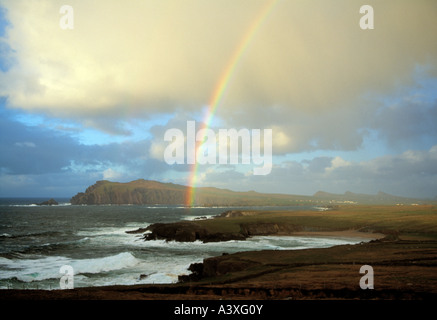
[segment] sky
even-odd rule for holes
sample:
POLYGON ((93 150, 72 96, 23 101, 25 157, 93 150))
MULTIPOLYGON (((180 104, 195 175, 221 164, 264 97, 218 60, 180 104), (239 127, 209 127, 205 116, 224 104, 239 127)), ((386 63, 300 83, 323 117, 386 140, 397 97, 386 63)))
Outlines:
POLYGON ((163 156, 170 143, 164 139, 165 132, 173 127, 187 133, 187 121, 195 121, 198 129, 205 122, 216 134, 221 129, 272 129, 272 166, 270 174, 256 176, 253 164, 205 164, 196 166, 196 186, 210 186, 235 190, 310 195, 320 190, 335 193, 351 192, 373 194, 381 191, 399 196, 433 198, 437 196, 437 33, 437 2, 432 0, 360 0, 225 0, 215 1, 193 0, 68 0, 0 0, 0 197, 71 197, 99 180, 126 182, 138 179, 147 179, 190 185, 193 167, 186 163, 169 165, 163 156), (373 7, 373 29, 361 29, 360 20, 368 13, 359 13, 363 4, 373 7), (64 4, 70 5, 72 16, 60 10, 64 4))

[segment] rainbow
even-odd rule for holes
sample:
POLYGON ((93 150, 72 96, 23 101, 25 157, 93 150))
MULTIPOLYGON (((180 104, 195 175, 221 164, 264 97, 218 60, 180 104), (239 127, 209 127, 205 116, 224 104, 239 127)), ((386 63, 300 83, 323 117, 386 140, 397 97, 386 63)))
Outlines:
MULTIPOLYGON (((280 0, 269 0, 260 11, 256 18, 250 26, 242 40, 234 52, 226 67, 222 73, 216 85, 212 95, 210 98, 207 111, 202 123, 202 129, 206 129, 209 128, 216 112, 217 108, 220 103, 224 93, 229 85, 230 81, 241 58, 254 37, 257 31, 269 15, 272 10, 280 0)), ((189 178, 188 181, 188 189, 185 204, 188 207, 192 207, 195 203, 195 195, 197 180, 197 176, 198 166, 196 160, 195 163, 191 165, 189 178)), ((196 143, 196 155, 202 143, 203 138, 201 141, 196 143)))

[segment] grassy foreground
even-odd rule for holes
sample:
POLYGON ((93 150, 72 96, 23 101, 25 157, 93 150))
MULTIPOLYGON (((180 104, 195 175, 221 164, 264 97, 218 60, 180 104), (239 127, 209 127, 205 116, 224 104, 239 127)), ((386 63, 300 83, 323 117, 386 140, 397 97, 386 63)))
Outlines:
POLYGON ((205 259, 203 264, 192 265, 193 274, 197 276, 176 284, 158 285, 114 286, 47 291, 41 290, 0 290, 0 299, 112 299, 153 299, 254 299, 309 299, 313 300, 328 299, 376 299, 389 300, 408 299, 417 300, 437 298, 437 207, 431 206, 343 206, 333 210, 317 212, 307 211, 294 212, 274 211, 245 212, 240 216, 218 218, 193 222, 212 232, 239 232, 243 226, 253 225, 276 224, 291 234, 295 233, 311 235, 327 231, 333 236, 342 236, 346 230, 360 231, 357 233, 380 239, 354 245, 344 245, 321 249, 262 251, 241 252, 205 259), (364 265, 370 265, 374 271, 374 289, 363 290, 360 286, 360 281, 363 276, 359 269, 364 265), (376 237, 376 232, 387 236, 383 239, 376 237))

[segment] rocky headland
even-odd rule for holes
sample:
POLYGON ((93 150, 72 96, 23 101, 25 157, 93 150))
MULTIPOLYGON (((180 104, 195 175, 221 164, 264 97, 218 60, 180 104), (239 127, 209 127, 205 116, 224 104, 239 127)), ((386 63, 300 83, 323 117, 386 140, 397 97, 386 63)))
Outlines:
POLYGON ((54 205, 58 205, 58 202, 52 198, 46 201, 40 202, 42 203, 37 203, 37 205, 44 206, 48 205, 49 206, 54 205))
MULTIPOLYGON (((274 222, 245 222, 239 223, 235 230, 231 230, 224 228, 212 231, 209 226, 201 223, 204 221, 181 221, 172 223, 156 223, 142 230, 144 234, 143 240, 161 240, 187 242, 193 242, 198 240, 204 242, 214 242, 236 240, 244 240, 252 236, 282 234, 287 234, 294 231, 302 231, 301 227, 291 227, 287 225, 274 222)), ((240 217, 248 217, 257 215, 260 212, 252 211, 247 211, 231 210, 214 217, 216 224, 220 224, 220 219, 226 219, 240 217)), ((139 229, 131 232, 139 233, 139 229)))
POLYGON ((204 242, 213 242, 235 240, 243 240, 247 238, 241 233, 229 233, 221 232, 211 233, 207 231, 207 229, 193 222, 176 222, 174 223, 169 223, 165 224, 161 223, 154 224, 148 227, 146 231, 150 231, 150 233, 145 233, 143 240, 161 240, 185 242, 193 242, 197 240, 204 242))

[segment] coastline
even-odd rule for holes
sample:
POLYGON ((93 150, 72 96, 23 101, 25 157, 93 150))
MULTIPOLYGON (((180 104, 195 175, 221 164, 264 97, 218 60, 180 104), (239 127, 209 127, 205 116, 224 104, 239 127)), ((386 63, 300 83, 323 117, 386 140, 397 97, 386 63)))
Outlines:
POLYGON ((142 233, 144 241, 153 240, 162 240, 182 242, 191 242, 199 240, 203 242, 219 242, 233 240, 243 240, 255 236, 288 236, 337 238, 342 240, 357 239, 364 241, 381 239, 394 230, 381 229, 357 225, 352 221, 346 221, 346 226, 344 219, 349 212, 336 209, 324 211, 294 211, 290 212, 284 211, 249 211, 235 210, 227 211, 211 219, 197 220, 186 220, 169 223, 156 223, 144 228, 128 231, 126 233, 142 233), (338 220, 338 225, 334 224, 335 220, 338 220))
POLYGON ((187 225, 203 228, 209 232, 234 232, 239 229, 246 233, 247 237, 259 235, 309 237, 327 237, 339 239, 364 240, 355 244, 345 244, 322 248, 291 250, 267 250, 238 252, 204 259, 202 263, 195 263, 190 266, 191 275, 180 277, 180 282, 173 284, 154 284, 76 288, 68 290, 0 290, 0 300, 205 300, 229 299, 234 300, 320 300, 331 299, 348 300, 352 299, 405 300, 437 299, 437 280, 435 276, 437 269, 437 209, 433 207, 402 209, 391 207, 347 207, 328 212, 261 212, 257 215, 248 215, 191 222, 187 225), (360 286, 360 267, 368 264, 375 269, 375 290, 363 290, 360 286), (421 221, 420 230, 412 221, 421 221))
POLYGON ((6 289, 0 290, 0 300, 166 300, 324 300, 425 300, 437 298, 437 281, 435 277, 437 266, 437 240, 400 240, 392 241, 380 239, 364 243, 349 245, 342 245, 326 248, 294 250, 279 250, 249 251, 209 258, 204 260, 203 265, 210 272, 205 276, 172 284, 156 284, 92 287, 84 287, 66 290, 28 290, 6 289), (362 276, 359 268, 363 265, 372 265, 375 269, 375 290, 361 290, 359 283, 362 276))

